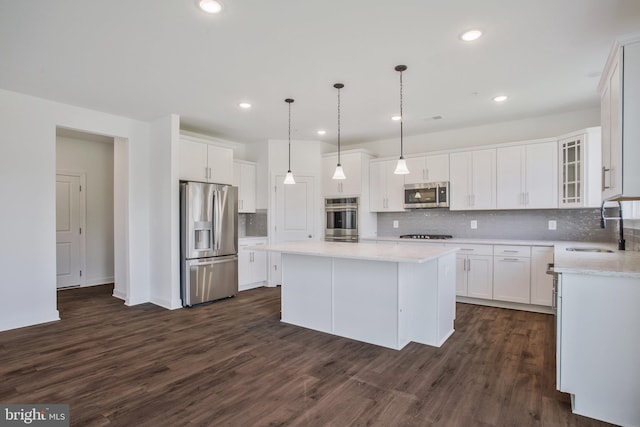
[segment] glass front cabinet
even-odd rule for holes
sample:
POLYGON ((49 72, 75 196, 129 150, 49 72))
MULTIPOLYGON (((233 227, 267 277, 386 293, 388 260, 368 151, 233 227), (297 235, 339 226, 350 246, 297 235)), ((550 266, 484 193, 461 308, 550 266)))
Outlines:
POLYGON ((600 127, 592 128, 561 138, 558 145, 559 181, 558 201, 559 208, 599 207, 601 202, 601 178, 600 174, 601 166, 601 132, 600 127))

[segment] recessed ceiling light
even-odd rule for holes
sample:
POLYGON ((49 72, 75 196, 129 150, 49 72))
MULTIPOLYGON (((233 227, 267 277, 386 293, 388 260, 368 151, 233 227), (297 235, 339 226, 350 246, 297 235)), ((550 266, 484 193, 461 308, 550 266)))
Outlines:
POLYGON ((509 98, 505 95, 498 95, 500 96, 496 96, 492 99, 496 102, 503 102, 507 100, 509 98))
POLYGON ((392 119, 394 121, 399 121, 401 120, 401 116, 397 115, 396 116, 392 116, 391 120, 392 119))
POLYGON ((325 135, 326 133, 326 131, 324 130, 318 130, 317 133, 319 135, 325 135))
POLYGON ((482 32, 479 30, 470 30, 461 34, 460 38, 464 41, 472 41, 476 40, 482 36, 482 32))
POLYGON ((197 3, 201 10, 202 10, 207 13, 214 14, 220 13, 222 10, 222 4, 220 1, 216 0, 198 0, 197 3))
POLYGON ((241 102, 240 104, 239 102, 239 107, 243 109, 248 109, 252 107, 253 106, 249 103, 245 102, 241 102))

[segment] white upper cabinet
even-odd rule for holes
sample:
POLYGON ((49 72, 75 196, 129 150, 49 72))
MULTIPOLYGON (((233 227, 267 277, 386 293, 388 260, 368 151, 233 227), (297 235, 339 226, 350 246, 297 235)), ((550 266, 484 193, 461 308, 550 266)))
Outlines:
POLYGON ((558 180, 559 184, 558 197, 558 208, 599 207, 601 202, 601 136, 600 127, 586 129, 579 133, 561 138, 558 143, 558 159, 559 167, 558 180))
POLYGON ((398 175, 394 174, 397 160, 375 160, 370 162, 370 212, 397 212, 404 211, 403 205, 404 203, 404 175, 398 175))
POLYGON ((527 209, 558 208, 558 178, 557 141, 544 142, 497 148, 497 209, 527 209))
POLYGON ((233 185, 238 187, 238 213, 256 213, 256 167, 255 163, 234 161, 234 180, 233 185))
POLYGON ((602 167, 601 171, 602 183, 602 200, 615 200, 640 197, 640 169, 637 165, 640 158, 640 122, 638 118, 640 114, 640 40, 636 40, 623 44, 616 44, 609 58, 600 83, 601 106, 602 146, 602 167))
POLYGON ((187 139, 183 137, 180 142, 179 169, 179 176, 181 180, 185 180, 207 182, 223 184, 233 184, 233 150, 229 148, 216 146, 190 138, 187 139))
POLYGON ((404 180, 405 184, 414 184, 449 181, 449 154, 437 155, 416 157, 406 158, 407 166, 411 174, 405 175, 404 180))
POLYGON ((473 210, 496 209, 496 149, 486 149, 473 151, 450 153, 450 210, 473 210))
MULTIPOLYGON (((345 173, 346 179, 342 180, 334 180, 332 179, 337 163, 337 153, 328 154, 323 156, 322 165, 322 175, 323 195, 326 197, 335 197, 358 196, 362 194, 364 185, 368 180, 370 155, 363 152, 341 152, 341 164, 345 173)), ((364 191, 369 190, 364 187, 364 191)))

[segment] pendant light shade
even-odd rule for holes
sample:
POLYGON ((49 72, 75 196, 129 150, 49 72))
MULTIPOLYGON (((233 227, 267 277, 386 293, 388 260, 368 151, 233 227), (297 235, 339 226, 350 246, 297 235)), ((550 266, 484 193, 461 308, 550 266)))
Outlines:
POLYGON ((394 174, 400 174, 402 175, 411 173, 410 172, 406 164, 406 160, 401 156, 398 160, 396 167, 394 171, 394 174))
POLYGON ((288 98, 284 100, 288 105, 288 171, 282 184, 290 185, 291 184, 295 184, 295 180, 291 171, 291 104, 295 100, 288 98))
POLYGON ((338 124, 337 128, 338 150, 338 159, 336 168, 333 175, 332 179, 337 180, 342 180, 346 179, 343 168, 341 164, 341 159, 340 130, 340 121, 341 117, 340 110, 340 91, 345 85, 341 83, 337 83, 333 85, 338 91, 338 124))
POLYGON ((407 69, 407 65, 399 65, 394 68, 400 73, 400 156, 395 169, 394 174, 400 174, 402 175, 410 173, 405 160, 403 156, 403 111, 403 86, 402 73, 407 69))

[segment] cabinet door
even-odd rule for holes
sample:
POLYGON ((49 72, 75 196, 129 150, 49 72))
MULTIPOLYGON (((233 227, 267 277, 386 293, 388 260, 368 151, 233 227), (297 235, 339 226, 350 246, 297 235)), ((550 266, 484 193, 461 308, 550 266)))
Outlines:
POLYGON ((238 186, 238 213, 256 213, 256 169, 255 165, 236 162, 234 164, 234 176, 233 185, 238 186))
POLYGON ((563 139, 558 142, 558 156, 559 172, 558 176, 559 186, 559 195, 558 204, 560 208, 580 207, 585 205, 585 188, 586 184, 585 180, 586 166, 584 159, 586 154, 585 143, 585 135, 577 135, 573 137, 563 139))
POLYGON ((515 146, 511 147, 497 148, 497 209, 520 209, 524 207, 525 203, 524 185, 525 179, 525 146, 515 146))
POLYGON ((405 211, 404 206, 404 175, 393 174, 396 166, 396 160, 391 161, 385 162, 386 166, 386 178, 387 182, 386 187, 387 207, 386 211, 393 212, 400 212, 405 211))
POLYGON ((494 257, 493 299, 498 300, 530 304, 530 258, 518 257, 494 257))
POLYGON ((251 283, 251 253, 253 253, 246 248, 250 245, 246 244, 239 244, 238 251, 238 282, 239 290, 243 290, 251 283))
POLYGON ((467 296, 468 289, 467 288, 467 273, 466 269, 467 263, 467 256, 463 255, 456 255, 456 295, 461 296, 467 296))
POLYGON ((469 152, 461 152, 457 153, 451 153, 450 158, 450 210, 463 210, 470 209, 471 195, 471 160, 472 154, 469 152))
POLYGON ((380 162, 370 162, 370 193, 369 197, 370 201, 370 211, 375 212, 381 212, 386 210, 386 181, 385 176, 386 168, 384 163, 380 162))
POLYGON ((471 209, 496 209, 496 149, 489 149, 487 150, 480 150, 472 152, 471 163, 471 209))
POLYGON ((546 274, 547 269, 547 265, 553 263, 554 257, 554 249, 551 247, 532 247, 531 260, 531 304, 550 306, 552 305, 553 289, 553 276, 546 274))
POLYGON ((525 146, 526 151, 525 160, 525 181, 526 185, 525 196, 525 204, 527 208, 534 209, 558 208, 558 202, 557 194, 558 184, 557 141, 551 141, 549 142, 532 144, 525 146))
POLYGON ((449 154, 444 154, 442 155, 438 155, 428 156, 425 158, 426 162, 426 182, 441 182, 450 180, 449 167, 449 154))
MULTIPOLYGON (((322 162, 322 189, 324 197, 332 197, 341 196, 341 192, 340 192, 342 180, 334 180, 332 179, 337 163, 337 155, 330 155, 332 156, 323 157, 322 162)), ((348 173, 345 169, 345 175, 348 173)))
POLYGON ((186 140, 180 140, 179 159, 179 177, 181 180, 200 181, 207 181, 208 177, 207 152, 207 145, 202 143, 186 140))
POLYGON ((410 173, 404 176, 404 184, 416 184, 428 182, 427 178, 426 161, 426 157, 414 157, 406 159, 407 167, 409 169, 410 173))
POLYGON ((493 295, 493 256, 485 256, 472 255, 468 256, 467 269, 467 296, 477 298, 492 299, 493 295))
POLYGON ((347 154, 341 155, 341 162, 346 178, 346 179, 341 182, 341 193, 345 196, 359 196, 362 191, 362 181, 361 176, 362 170, 361 153, 349 153, 347 154))
POLYGON ((362 158, 360 153, 348 153, 341 155, 341 164, 345 173, 346 179, 342 180, 334 180, 332 179, 337 163, 337 155, 323 157, 322 166, 322 171, 323 195, 326 197, 360 196, 362 192, 362 181, 361 177, 362 169, 362 158))
MULTIPOLYGON (((259 283, 266 282, 267 278, 267 252, 263 251, 254 251, 253 254, 253 260, 251 269, 252 277, 252 283, 259 283)), ((261 245, 264 243, 256 243, 256 245, 261 245)))
POLYGON ((209 182, 221 184, 227 184, 231 185, 233 182, 233 150, 228 148, 214 146, 212 145, 207 145, 207 150, 206 157, 210 171, 209 182))

